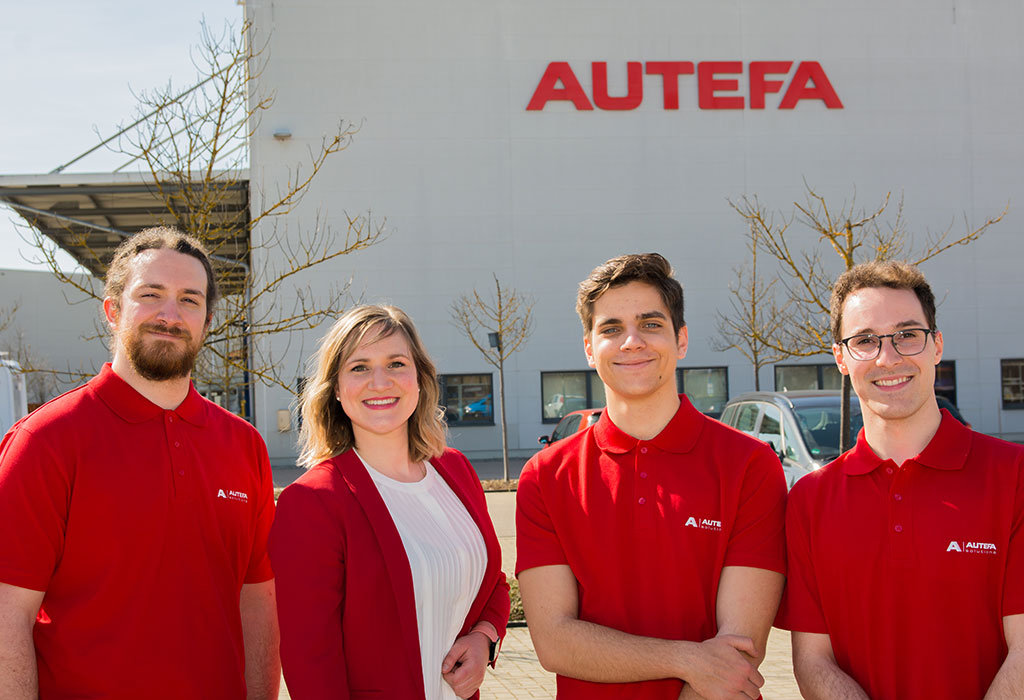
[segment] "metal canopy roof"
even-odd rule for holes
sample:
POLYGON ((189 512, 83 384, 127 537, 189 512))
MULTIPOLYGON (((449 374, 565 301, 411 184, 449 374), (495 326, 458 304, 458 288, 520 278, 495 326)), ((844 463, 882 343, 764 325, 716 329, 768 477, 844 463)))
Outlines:
MULTIPOLYGON (((102 173, 96 174, 62 173, 43 175, 18 175, 0 176, 0 204, 7 204, 31 226, 53 241, 95 276, 102 278, 117 246, 127 236, 154 225, 173 225, 189 232, 188 202, 198 190, 198 185, 179 184, 170 178, 158 188, 149 173, 102 173)), ((222 200, 213 215, 212 228, 221 231, 216 241, 208 241, 223 294, 241 293, 248 264, 249 183, 247 172, 231 172, 223 189, 222 200)))

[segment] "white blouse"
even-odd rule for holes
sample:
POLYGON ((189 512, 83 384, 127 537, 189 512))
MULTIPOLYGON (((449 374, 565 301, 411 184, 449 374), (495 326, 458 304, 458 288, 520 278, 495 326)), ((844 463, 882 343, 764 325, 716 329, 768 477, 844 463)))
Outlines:
POLYGON ((426 476, 416 483, 400 482, 384 475, 363 461, 389 512, 401 537, 412 571, 426 700, 455 700, 457 696, 441 675, 441 665, 459 633, 482 583, 487 557, 483 536, 460 499, 429 462, 425 462, 426 476))

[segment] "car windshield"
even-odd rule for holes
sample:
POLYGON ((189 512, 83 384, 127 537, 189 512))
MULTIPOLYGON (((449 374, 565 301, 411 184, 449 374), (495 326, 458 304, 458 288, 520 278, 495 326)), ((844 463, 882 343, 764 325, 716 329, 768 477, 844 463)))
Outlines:
MULTIPOLYGON (((840 406, 812 406, 804 407, 796 406, 794 410, 805 442, 812 457, 822 461, 828 461, 840 455, 839 443, 840 439, 840 406)), ((856 407, 851 412, 851 442, 855 439, 863 424, 861 413, 856 407)))

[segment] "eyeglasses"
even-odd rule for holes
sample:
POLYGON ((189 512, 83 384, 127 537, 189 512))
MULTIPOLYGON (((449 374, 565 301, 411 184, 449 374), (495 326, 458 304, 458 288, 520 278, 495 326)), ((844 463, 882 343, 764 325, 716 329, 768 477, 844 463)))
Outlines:
POLYGON ((900 356, 913 356, 921 353, 925 348, 929 334, 933 334, 937 331, 921 328, 907 328, 888 334, 879 335, 873 334, 859 334, 840 340, 841 344, 846 346, 852 357, 857 360, 866 361, 876 359, 880 353, 883 338, 890 338, 894 349, 900 356))

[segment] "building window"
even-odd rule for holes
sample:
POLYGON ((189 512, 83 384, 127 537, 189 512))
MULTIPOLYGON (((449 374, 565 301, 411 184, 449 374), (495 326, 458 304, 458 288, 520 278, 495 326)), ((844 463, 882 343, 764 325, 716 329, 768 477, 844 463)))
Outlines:
POLYGON ((944 397, 950 401, 955 406, 957 405, 956 376, 955 361, 949 360, 942 361, 936 366, 935 383, 935 391, 936 395, 944 397))
POLYGON ((1024 409, 1024 359, 1002 359, 1001 366, 1002 406, 1005 409, 1024 409))
POLYGON ((842 377, 835 363, 824 363, 820 364, 784 365, 774 365, 776 391, 789 391, 809 389, 841 389, 842 377))
POLYGON ((439 376, 441 399, 444 406, 448 425, 470 426, 475 425, 494 425, 494 404, 492 374, 447 374, 439 376))
POLYGON ((558 422, 566 413, 587 408, 603 408, 606 404, 604 386, 596 372, 592 371, 541 372, 542 412, 542 420, 546 423, 558 422))
POLYGON ((728 399, 728 371, 726 367, 707 367, 703 368, 677 368, 677 381, 679 390, 687 395, 693 405, 703 413, 716 418, 719 417, 728 399))

